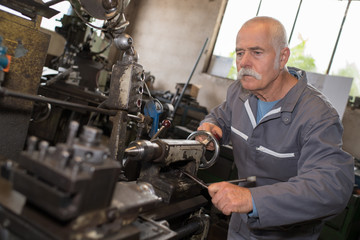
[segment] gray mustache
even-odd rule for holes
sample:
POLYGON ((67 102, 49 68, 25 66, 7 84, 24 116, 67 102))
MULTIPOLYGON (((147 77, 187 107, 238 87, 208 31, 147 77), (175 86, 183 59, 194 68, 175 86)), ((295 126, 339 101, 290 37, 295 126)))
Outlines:
POLYGON ((247 68, 241 68, 239 71, 237 76, 238 80, 242 79, 245 76, 251 76, 258 80, 262 80, 260 79, 262 78, 260 74, 255 71, 255 70, 247 68))

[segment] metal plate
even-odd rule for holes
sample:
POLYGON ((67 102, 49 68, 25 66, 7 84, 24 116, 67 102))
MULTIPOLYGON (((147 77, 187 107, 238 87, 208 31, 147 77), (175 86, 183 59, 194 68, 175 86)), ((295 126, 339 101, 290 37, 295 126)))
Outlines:
MULTIPOLYGON (((37 94, 37 92, 50 40, 50 36, 39 31, 41 17, 38 17, 36 22, 27 20, 0 10, 0 34, 3 38, 3 45, 8 48, 8 54, 12 56, 9 72, 5 74, 5 79, 3 83, 3 87, 18 92, 30 94, 37 94)), ((33 104, 29 101, 9 97, 7 98, 0 98, 0 154, 8 158, 14 158, 23 149, 28 129, 33 104)))

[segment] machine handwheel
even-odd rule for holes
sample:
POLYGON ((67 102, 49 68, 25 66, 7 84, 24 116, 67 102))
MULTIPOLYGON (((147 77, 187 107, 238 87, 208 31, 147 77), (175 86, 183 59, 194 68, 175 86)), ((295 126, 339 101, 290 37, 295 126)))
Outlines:
POLYGON ((207 138, 200 142, 206 146, 212 142, 213 142, 214 146, 214 153, 211 159, 209 160, 206 159, 205 156, 202 158, 199 166, 199 169, 206 169, 210 167, 215 163, 217 158, 219 154, 220 148, 218 140, 216 139, 214 135, 207 131, 206 131, 200 130, 202 131, 197 131, 190 134, 187 138, 187 140, 192 140, 196 137, 201 135, 202 136, 207 136, 205 137, 207 138))

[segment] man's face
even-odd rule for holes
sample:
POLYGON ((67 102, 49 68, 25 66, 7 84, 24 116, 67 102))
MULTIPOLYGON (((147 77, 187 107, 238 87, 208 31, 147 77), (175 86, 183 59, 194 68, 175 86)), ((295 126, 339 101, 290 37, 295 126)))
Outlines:
POLYGON ((251 91, 259 91, 266 90, 269 86, 279 75, 281 66, 280 65, 280 58, 281 54, 276 54, 276 50, 272 42, 271 36, 265 25, 261 24, 251 24, 244 27, 238 33, 236 41, 236 63, 239 74, 238 75, 243 87, 251 91))

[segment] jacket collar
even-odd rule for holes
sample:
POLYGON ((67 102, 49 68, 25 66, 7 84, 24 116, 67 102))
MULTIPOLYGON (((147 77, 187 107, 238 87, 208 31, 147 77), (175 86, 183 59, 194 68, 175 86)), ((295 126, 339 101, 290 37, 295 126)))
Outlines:
POLYGON ((308 83, 307 78, 306 72, 297 68, 292 67, 288 67, 289 72, 293 74, 297 74, 298 78, 298 81, 294 87, 287 93, 283 99, 278 102, 280 103, 282 107, 282 111, 291 112, 293 111, 301 95, 307 86, 308 83))
MULTIPOLYGON (((293 67, 288 67, 288 71, 293 75, 298 78, 298 81, 294 87, 286 94, 284 98, 279 101, 275 106, 281 106, 282 111, 292 112, 302 93, 306 87, 308 83, 307 79, 306 72, 300 69, 293 67)), ((241 91, 239 95, 239 98, 244 102, 249 99, 250 105, 252 109, 256 109, 255 108, 257 99, 255 95, 248 91, 248 90, 241 88, 241 91)))
MULTIPOLYGON (((283 121, 286 124, 290 123, 292 119, 291 117, 291 113, 295 107, 302 93, 305 89, 308 83, 307 79, 306 72, 300 69, 293 67, 288 67, 288 71, 293 75, 298 78, 298 81, 294 87, 286 94, 284 98, 279 101, 274 107, 274 109, 280 109, 280 111, 276 111, 271 116, 271 118, 275 118, 280 116, 280 113, 283 121)), ((257 97, 246 89, 241 88, 241 91, 238 97, 244 102, 248 101, 249 106, 252 112, 256 114, 257 104, 257 97)))

